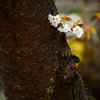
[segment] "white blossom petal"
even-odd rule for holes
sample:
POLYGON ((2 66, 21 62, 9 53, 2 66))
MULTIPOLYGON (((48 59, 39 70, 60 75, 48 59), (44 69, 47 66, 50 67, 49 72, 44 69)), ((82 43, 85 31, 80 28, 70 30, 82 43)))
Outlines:
POLYGON ((67 32, 71 31, 71 27, 70 27, 66 24, 64 25, 59 27, 58 30, 61 32, 67 33, 67 32))
POLYGON ((52 25, 52 26, 57 27, 61 20, 59 15, 53 16, 50 14, 49 13, 48 19, 52 25))
POLYGON ((84 33, 82 28, 78 26, 77 25, 74 29, 73 27, 73 34, 75 34, 79 39, 83 33, 84 33))

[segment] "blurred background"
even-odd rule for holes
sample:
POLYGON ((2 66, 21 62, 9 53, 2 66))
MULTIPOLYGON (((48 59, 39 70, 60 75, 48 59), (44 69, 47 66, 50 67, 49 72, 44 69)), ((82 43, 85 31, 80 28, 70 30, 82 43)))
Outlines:
MULTIPOLYGON (((80 63, 76 65, 79 69, 81 71, 84 82, 91 91, 94 97, 98 100, 100 100, 100 0, 55 0, 58 11, 61 16, 64 15, 68 15, 75 21, 76 21, 81 18, 81 22, 79 23, 85 23, 86 25, 86 27, 84 29, 85 33, 84 34, 81 38, 77 38, 73 36, 71 37, 67 37, 67 41, 69 44, 73 54, 79 57, 80 59, 80 63)), ((2 92, 2 88, 0 86, 0 100, 5 100, 4 96, 2 92)))

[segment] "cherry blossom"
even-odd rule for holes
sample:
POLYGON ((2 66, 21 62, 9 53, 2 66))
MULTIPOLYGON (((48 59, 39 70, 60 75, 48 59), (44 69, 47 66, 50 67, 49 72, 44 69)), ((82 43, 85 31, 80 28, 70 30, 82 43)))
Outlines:
POLYGON ((59 15, 54 16, 53 17, 50 13, 48 19, 49 20, 52 25, 52 26, 57 27, 61 20, 61 19, 59 15))
POLYGON ((75 36, 79 38, 80 38, 83 33, 84 33, 82 28, 80 27, 82 27, 86 24, 80 23, 79 23, 81 19, 80 19, 74 23, 74 21, 72 21, 72 19, 70 17, 64 16, 60 18, 61 17, 57 14, 56 16, 49 14, 48 16, 48 20, 49 20, 52 26, 57 27, 59 31, 65 33, 67 37, 68 36, 75 36))
POLYGON ((82 28, 78 26, 77 26, 73 28, 73 34, 75 34, 79 39, 83 33, 84 33, 82 28))
POLYGON ((71 31, 71 27, 70 27, 66 24, 61 26, 57 29, 61 32, 62 32, 66 33, 70 31, 71 31))

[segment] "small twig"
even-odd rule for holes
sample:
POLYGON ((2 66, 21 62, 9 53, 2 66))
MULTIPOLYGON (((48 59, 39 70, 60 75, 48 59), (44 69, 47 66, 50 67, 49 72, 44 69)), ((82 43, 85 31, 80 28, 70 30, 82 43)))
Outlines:
POLYGON ((78 38, 75 36, 71 38, 66 42, 70 43, 78 38))
MULTIPOLYGON (((98 21, 99 20, 95 19, 88 25, 91 27, 93 27, 98 21)), ((85 27, 84 32, 85 32, 89 29, 87 29, 85 27)))

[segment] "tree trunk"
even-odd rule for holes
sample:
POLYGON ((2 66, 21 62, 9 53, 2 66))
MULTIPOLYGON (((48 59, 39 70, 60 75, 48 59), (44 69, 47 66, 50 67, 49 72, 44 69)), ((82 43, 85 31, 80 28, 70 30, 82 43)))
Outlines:
POLYGON ((93 100, 92 96, 89 95, 86 90, 82 81, 80 73, 75 66, 75 62, 77 62, 77 57, 72 55, 69 47, 66 41, 65 34, 63 33, 58 32, 57 29, 50 25, 49 21, 48 20, 48 14, 56 15, 57 11, 53 0, 0 0, 0 79, 6 99, 7 100, 93 100))

